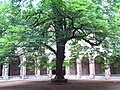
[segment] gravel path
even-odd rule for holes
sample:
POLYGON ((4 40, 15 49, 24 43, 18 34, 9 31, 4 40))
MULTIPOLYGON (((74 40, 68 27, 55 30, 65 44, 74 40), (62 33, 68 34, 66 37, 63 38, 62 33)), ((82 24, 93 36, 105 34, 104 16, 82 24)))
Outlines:
POLYGON ((68 84, 56 85, 51 83, 49 79, 43 79, 41 80, 21 80, 5 81, 1 81, 0 84, 0 90, 120 90, 120 80, 115 81, 113 80, 78 80, 72 79, 68 80, 68 84))

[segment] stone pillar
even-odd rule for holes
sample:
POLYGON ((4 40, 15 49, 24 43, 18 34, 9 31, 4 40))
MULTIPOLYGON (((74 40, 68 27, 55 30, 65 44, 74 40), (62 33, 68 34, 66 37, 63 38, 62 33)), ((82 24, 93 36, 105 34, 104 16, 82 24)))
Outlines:
POLYGON ((90 75, 90 79, 93 79, 95 75, 95 64, 94 60, 89 60, 89 67, 90 75))
POLYGON ((40 67, 39 60, 35 60, 35 75, 38 79, 40 76, 40 67))
POLYGON ((3 65, 2 74, 3 79, 5 80, 9 78, 8 74, 9 72, 9 65, 7 64, 5 65, 3 65))
POLYGON ((35 69, 35 77, 39 78, 40 76, 40 69, 35 69))
POLYGON ((110 71, 110 66, 108 64, 105 70, 105 79, 110 79, 111 72, 110 71))
MULTIPOLYGON (((25 79, 26 77, 26 66, 24 65, 23 64, 20 68, 20 75, 22 79, 25 79)), ((25 56, 23 55, 21 56, 20 57, 21 63, 24 63, 26 60, 25 56)))
POLYGON ((105 64, 105 79, 109 79, 111 74, 110 69, 109 60, 108 62, 106 57, 104 57, 104 60, 107 61, 103 64, 105 64))
POLYGON ((50 79, 52 76, 52 70, 49 68, 47 68, 47 74, 50 79))
POLYGON ((69 77, 70 73, 70 66, 66 66, 65 69, 65 77, 69 77))
POLYGON ((69 57, 67 61, 65 61, 69 64, 66 66, 65 67, 65 77, 69 77, 70 75, 70 65, 69 67, 70 63, 69 57))
MULTIPOLYGON (((47 68, 47 73, 48 77, 50 77, 51 79, 52 75, 52 70, 50 66, 47 68)), ((52 58, 51 57, 53 56, 49 55, 48 59, 49 57, 48 64, 52 62, 52 58)))
POLYGON ((77 68, 77 77, 80 78, 82 74, 82 66, 81 59, 77 59, 76 62, 77 67, 76 65, 77 68))

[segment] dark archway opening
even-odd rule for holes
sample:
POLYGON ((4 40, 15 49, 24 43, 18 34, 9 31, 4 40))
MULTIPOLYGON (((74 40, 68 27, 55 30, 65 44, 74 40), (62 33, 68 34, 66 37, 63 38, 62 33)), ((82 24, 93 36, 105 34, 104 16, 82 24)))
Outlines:
POLYGON ((100 61, 95 60, 95 74, 98 75, 104 75, 104 69, 102 67, 102 63, 98 62, 100 61))
POLYGON ((82 75, 89 75, 90 71, 89 73, 89 62, 87 61, 82 61, 82 75))
POLYGON ((19 64, 20 66, 20 60, 19 59, 17 60, 12 61, 12 62, 9 66, 9 75, 8 73, 9 76, 20 75, 20 69, 19 64))
POLYGON ((0 76, 2 76, 2 69, 3 65, 0 65, 0 76))

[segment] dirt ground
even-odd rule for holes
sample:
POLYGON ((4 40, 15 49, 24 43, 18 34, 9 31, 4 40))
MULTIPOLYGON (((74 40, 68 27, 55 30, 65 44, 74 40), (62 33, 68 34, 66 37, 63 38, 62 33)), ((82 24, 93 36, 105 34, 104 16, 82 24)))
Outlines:
POLYGON ((116 80, 85 80, 73 79, 69 79, 67 84, 52 84, 50 81, 50 79, 40 79, 36 80, 21 80, 5 81, 0 81, 0 90, 120 90, 120 80, 114 81, 116 80))

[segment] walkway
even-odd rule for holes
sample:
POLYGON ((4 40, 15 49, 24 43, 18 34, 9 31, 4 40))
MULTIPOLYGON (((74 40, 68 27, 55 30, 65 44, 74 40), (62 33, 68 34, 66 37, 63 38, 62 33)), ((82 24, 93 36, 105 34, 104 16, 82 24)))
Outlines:
POLYGON ((35 79, 33 80, 18 80, 4 81, 0 81, 0 90, 120 90, 120 80, 89 80, 73 79, 69 79, 68 84, 56 85, 51 83, 50 80, 51 79, 35 79))

